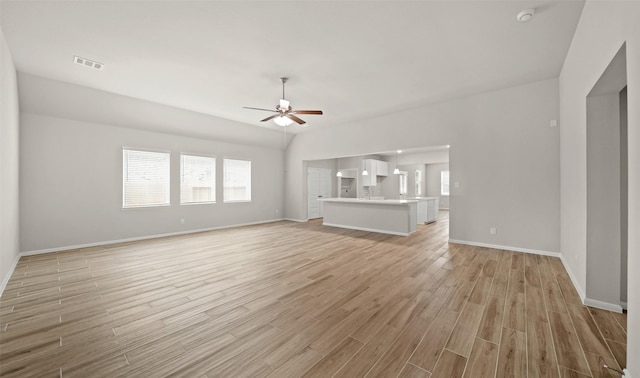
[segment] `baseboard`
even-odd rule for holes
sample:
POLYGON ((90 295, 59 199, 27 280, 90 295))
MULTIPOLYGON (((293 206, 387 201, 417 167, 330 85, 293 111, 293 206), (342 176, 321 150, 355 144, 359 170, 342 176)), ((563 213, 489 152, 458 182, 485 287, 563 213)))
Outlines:
POLYGON ((628 369, 624 368, 626 369, 623 369, 623 377, 626 378, 632 378, 631 374, 628 369))
POLYGON ((621 302, 620 305, 621 306, 623 310, 628 310, 627 303, 628 302, 621 302))
POLYGON ((144 236, 120 239, 96 242, 84 244, 63 246, 39 250, 25 251, 20 253, 21 256, 26 256, 46 253, 50 253, 69 250, 115 244, 139 241, 159 238, 166 237, 184 235, 202 232, 212 231, 231 228, 255 225, 271 223, 281 221, 286 219, 281 218, 275 219, 239 224, 227 225, 208 228, 188 230, 184 231, 170 233, 156 234, 144 236))
POLYGON ((556 252, 545 251, 525 248, 509 246, 500 245, 484 243, 468 241, 452 239, 447 240, 451 243, 482 247, 496 249, 506 250, 525 253, 541 255, 555 257, 561 257, 560 253, 556 252))
POLYGON ((302 223, 309 221, 309 219, 301 219, 287 218, 283 218, 283 220, 295 222, 302 223))
POLYGON ((578 293, 580 298, 584 305, 586 298, 586 293, 582 287, 580 286, 578 281, 566 260, 565 259, 564 255, 559 255, 560 259, 563 265, 571 280, 574 287, 578 293))
POLYGON ((15 258, 5 277, 3 278, 1 283, 0 284, 0 298, 4 292, 4 290, 18 263, 21 256, 21 254, 18 254, 15 258))
POLYGON ((592 299, 586 298, 583 301, 584 305, 596 308, 613 312, 622 313, 623 309, 621 305, 617 304, 613 304, 592 299))

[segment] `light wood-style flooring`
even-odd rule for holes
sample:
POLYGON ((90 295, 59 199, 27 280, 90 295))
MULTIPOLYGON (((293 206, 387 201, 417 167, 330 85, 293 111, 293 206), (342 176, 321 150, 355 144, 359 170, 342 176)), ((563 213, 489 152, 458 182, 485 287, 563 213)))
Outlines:
POLYGON ((583 377, 620 376, 601 367, 605 363, 618 369, 626 364, 626 316, 583 306, 560 260, 556 258, 448 243, 448 213, 443 211, 437 223, 418 226, 418 233, 403 237, 325 227, 318 220, 305 223, 282 222, 25 257, 20 261, 0 300, 0 375, 8 377, 243 377, 583 377))

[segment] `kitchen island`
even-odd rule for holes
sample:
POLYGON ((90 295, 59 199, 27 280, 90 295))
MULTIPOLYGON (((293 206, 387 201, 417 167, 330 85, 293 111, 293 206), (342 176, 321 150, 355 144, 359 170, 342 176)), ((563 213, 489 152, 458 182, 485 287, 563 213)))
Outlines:
POLYGON ((418 200, 375 200, 348 198, 327 198, 320 200, 323 208, 323 225, 358 230, 384 233, 396 235, 407 236, 416 231, 417 217, 417 206, 418 200))

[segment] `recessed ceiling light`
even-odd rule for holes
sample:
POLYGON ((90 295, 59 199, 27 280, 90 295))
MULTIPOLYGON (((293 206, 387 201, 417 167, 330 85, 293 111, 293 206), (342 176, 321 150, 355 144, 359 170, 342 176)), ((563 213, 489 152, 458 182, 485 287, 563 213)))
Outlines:
POLYGON ((531 8, 532 9, 526 9, 518 13, 517 18, 518 21, 520 22, 524 22, 528 21, 533 17, 535 13, 535 9, 531 8))
POLYGON ((87 67, 99 70, 103 70, 104 64, 91 60, 82 57, 74 56, 74 62, 77 64, 87 67))

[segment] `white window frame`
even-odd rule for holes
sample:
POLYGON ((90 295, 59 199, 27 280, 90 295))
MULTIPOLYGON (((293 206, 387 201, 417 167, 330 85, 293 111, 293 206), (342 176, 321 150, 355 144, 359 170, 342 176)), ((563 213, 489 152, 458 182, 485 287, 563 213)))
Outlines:
MULTIPOLYGON (((217 160, 215 156, 211 156, 199 154, 185 153, 180 153, 180 205, 187 205, 210 204, 216 204, 216 183, 217 179, 216 174, 217 170, 216 168, 217 160), (210 159, 212 166, 212 177, 213 182, 206 183, 210 185, 203 185, 202 188, 211 188, 211 199, 202 201, 190 200, 184 200, 189 195, 184 191, 188 189, 185 186, 185 157, 189 158, 210 159)), ((193 192, 194 186, 189 186, 193 192)))
POLYGON ((441 196, 449 196, 450 194, 450 172, 451 171, 447 170, 445 171, 441 171, 441 196))
POLYGON ((400 171, 400 174, 398 175, 399 181, 399 197, 402 198, 406 198, 408 190, 408 172, 406 171, 400 171))
POLYGON ((252 202, 252 173, 253 165, 251 160, 237 158, 225 157, 223 160, 223 203, 231 203, 252 202), (249 163, 248 191, 248 198, 242 199, 228 199, 226 193, 228 188, 232 188, 229 184, 230 176, 229 178, 227 164, 228 161, 237 161, 249 163))
POLYGON ((171 187, 171 155, 170 151, 153 150, 127 147, 123 147, 122 152, 122 208, 124 209, 171 206, 171 195, 170 191, 171 187), (131 173, 128 155, 129 152, 133 153, 165 155, 164 157, 164 161, 160 163, 166 168, 166 177, 163 178, 165 183, 158 181, 159 185, 164 185, 164 189, 160 191, 160 196, 164 198, 160 201, 151 201, 146 203, 136 204, 131 204, 132 201, 128 201, 127 193, 132 189, 127 187, 127 183, 132 183, 132 181, 128 179, 131 173))

